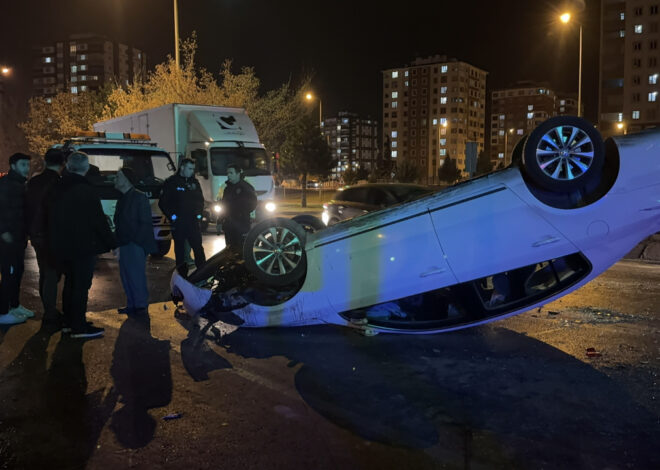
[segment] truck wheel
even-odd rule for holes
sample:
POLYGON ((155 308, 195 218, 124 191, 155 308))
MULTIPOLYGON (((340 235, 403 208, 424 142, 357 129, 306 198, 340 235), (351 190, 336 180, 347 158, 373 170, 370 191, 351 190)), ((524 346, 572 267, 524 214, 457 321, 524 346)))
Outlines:
POLYGON ((523 156, 524 169, 531 180, 541 188, 557 192, 571 192, 583 187, 594 178, 599 178, 602 172, 605 156, 603 141, 599 133, 589 122, 581 118, 570 116, 558 116, 547 120, 532 131, 524 145, 523 156))
POLYGON ((152 254, 153 257, 160 258, 164 257, 170 250, 171 244, 171 240, 157 240, 157 252, 154 254, 152 254))
POLYGON ((297 223, 290 219, 277 217, 277 218, 267 219, 255 225, 247 234, 243 248, 243 255, 246 269, 260 281, 267 285, 274 286, 285 286, 299 282, 306 272, 305 230, 297 223))

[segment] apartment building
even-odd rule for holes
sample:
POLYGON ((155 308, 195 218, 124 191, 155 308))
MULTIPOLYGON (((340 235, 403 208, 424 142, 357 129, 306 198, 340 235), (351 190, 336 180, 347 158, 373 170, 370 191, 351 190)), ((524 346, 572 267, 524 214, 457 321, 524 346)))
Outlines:
POLYGON ((378 121, 363 118, 354 113, 346 112, 339 112, 337 116, 325 119, 322 124, 322 133, 327 139, 335 163, 333 167, 331 177, 337 179, 341 177, 341 173, 349 168, 356 170, 360 167, 370 171, 377 169, 380 165, 380 153, 378 147, 378 121))
POLYGON ((125 85, 137 77, 146 75, 146 54, 135 48, 115 42, 103 36, 91 34, 76 34, 69 36, 67 40, 39 46, 33 48, 32 76, 33 80, 33 95, 50 97, 59 92, 67 90, 74 94, 89 91, 98 90, 106 83, 114 80, 125 85))
POLYGON ((660 0, 601 0, 601 28, 600 49, 599 126, 602 133, 606 136, 619 133, 638 131, 642 129, 660 125, 660 36, 660 0))
POLYGON ((408 66, 383 70, 383 107, 382 111, 383 131, 382 144, 385 155, 389 152, 393 162, 405 160, 412 161, 419 167, 422 182, 432 183, 437 181, 438 170, 447 155, 455 160, 459 169, 464 172, 470 166, 469 157, 475 164, 478 153, 484 150, 485 134, 485 109, 487 72, 468 63, 438 55, 427 58, 417 58, 408 66))

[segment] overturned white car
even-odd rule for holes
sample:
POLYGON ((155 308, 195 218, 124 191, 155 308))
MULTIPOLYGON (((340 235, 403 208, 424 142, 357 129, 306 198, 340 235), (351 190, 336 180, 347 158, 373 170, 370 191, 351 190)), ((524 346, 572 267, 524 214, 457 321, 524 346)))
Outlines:
POLYGON ((603 142, 598 132, 583 119, 563 116, 547 120, 516 146, 510 167, 403 204, 367 214, 315 231, 323 226, 306 219, 307 231, 293 220, 277 218, 260 222, 248 233, 242 259, 224 250, 186 280, 175 273, 171 282, 173 298, 182 300, 187 312, 248 327, 293 326, 327 323, 356 327, 368 332, 432 333, 463 328, 518 314, 567 294, 599 275, 650 234, 660 231, 660 130, 615 137, 603 142))

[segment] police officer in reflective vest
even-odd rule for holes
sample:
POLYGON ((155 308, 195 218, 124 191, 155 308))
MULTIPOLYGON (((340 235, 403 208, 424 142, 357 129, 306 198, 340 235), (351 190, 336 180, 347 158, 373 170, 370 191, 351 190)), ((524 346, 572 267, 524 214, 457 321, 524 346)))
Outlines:
POLYGON ((175 259, 178 272, 185 277, 188 272, 185 255, 186 240, 193 251, 196 268, 202 267, 206 260, 202 244, 202 238, 199 224, 204 206, 204 199, 199 182, 193 175, 195 167, 194 160, 185 157, 180 164, 178 173, 170 177, 165 181, 159 203, 160 209, 171 222, 175 253, 175 259))

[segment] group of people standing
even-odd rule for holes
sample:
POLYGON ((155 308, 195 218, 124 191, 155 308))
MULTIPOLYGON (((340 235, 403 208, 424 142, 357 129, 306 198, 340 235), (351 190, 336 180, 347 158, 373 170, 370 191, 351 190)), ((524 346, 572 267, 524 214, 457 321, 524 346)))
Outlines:
MULTIPOLYGON (((115 232, 111 230, 98 195, 90 179, 90 162, 84 152, 73 152, 67 156, 62 150, 54 148, 45 153, 45 170, 27 180, 30 169, 30 156, 20 153, 10 156, 10 172, 0 179, 0 326, 21 323, 34 316, 33 312, 19 304, 19 296, 28 238, 35 250, 39 269, 39 291, 44 311, 43 324, 60 329, 74 338, 95 338, 103 335, 104 329, 87 322, 86 316, 88 293, 91 288, 96 257, 111 250, 118 256, 120 276, 127 300, 126 306, 118 309, 119 314, 138 315, 147 313, 149 295, 146 276, 146 256, 158 250, 153 233, 150 202, 145 194, 137 189, 138 179, 132 168, 124 167, 117 171, 114 187, 120 192, 114 215, 115 232), (62 313, 57 308, 58 284, 62 276, 65 280, 62 292, 62 313)), ((159 202, 159 207, 171 223, 178 272, 185 277, 188 270, 186 257, 191 247, 198 269, 205 261, 199 220, 204 208, 204 200, 199 182, 194 178, 194 160, 183 158, 177 173, 166 180, 159 202)), ((257 200, 254 188, 242 179, 242 168, 231 163, 228 167, 228 179, 222 200, 224 209, 223 225, 228 249, 241 253, 244 235, 250 229, 250 213, 256 208, 257 200)))

